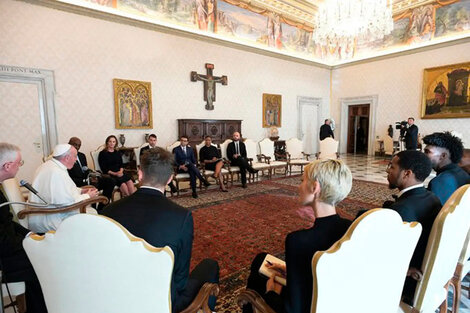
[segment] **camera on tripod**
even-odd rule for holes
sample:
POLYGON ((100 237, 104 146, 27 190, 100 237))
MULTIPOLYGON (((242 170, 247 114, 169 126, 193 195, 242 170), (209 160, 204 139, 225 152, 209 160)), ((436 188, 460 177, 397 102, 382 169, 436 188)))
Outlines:
POLYGON ((398 130, 400 130, 400 139, 402 139, 405 135, 405 133, 407 129, 407 121, 402 121, 400 122, 395 122, 395 128, 398 130))

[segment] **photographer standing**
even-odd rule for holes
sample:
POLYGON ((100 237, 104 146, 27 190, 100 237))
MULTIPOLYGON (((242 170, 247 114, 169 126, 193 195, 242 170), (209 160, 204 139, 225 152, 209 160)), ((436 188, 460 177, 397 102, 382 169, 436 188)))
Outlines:
POLYGON ((418 128, 414 123, 414 119, 415 118, 412 117, 408 118, 408 122, 407 126, 401 126, 405 128, 406 133, 404 137, 406 150, 415 150, 417 149, 418 141, 418 128))

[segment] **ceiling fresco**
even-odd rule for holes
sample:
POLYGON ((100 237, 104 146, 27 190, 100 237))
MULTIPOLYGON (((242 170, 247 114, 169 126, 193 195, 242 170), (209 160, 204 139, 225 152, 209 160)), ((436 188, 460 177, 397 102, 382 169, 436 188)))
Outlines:
POLYGON ((332 66, 449 41, 470 37, 470 0, 393 0, 394 29, 391 34, 387 35, 382 39, 373 41, 366 38, 339 42, 316 42, 311 38, 314 31, 313 20, 318 8, 325 0, 50 0, 54 2, 66 3, 86 8, 181 30, 203 36, 207 36, 327 65, 332 66))

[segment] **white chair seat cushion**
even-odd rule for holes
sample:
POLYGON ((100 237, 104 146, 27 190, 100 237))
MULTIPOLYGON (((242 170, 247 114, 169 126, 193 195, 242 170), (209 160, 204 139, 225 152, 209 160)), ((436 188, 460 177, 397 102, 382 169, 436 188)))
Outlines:
POLYGON ((241 169, 237 166, 230 166, 230 172, 239 172, 240 170, 241 169))
POLYGON ((272 167, 285 166, 287 165, 287 162, 277 161, 271 161, 270 164, 272 167))
POLYGON ((252 166, 255 169, 267 169, 271 167, 270 165, 266 163, 256 162, 257 163, 253 163, 252 166))
POLYGON ((6 287, 7 284, 6 283, 2 283, 2 292, 3 296, 7 296, 8 295, 8 291, 9 290, 11 295, 13 296, 17 296, 25 293, 25 283, 23 282, 15 282, 13 283, 8 283, 8 289, 6 287))
POLYGON ((211 176, 214 174, 214 171, 210 170, 205 170, 204 173, 204 175, 211 176))
POLYGON ((179 173, 174 177, 177 179, 183 179, 188 178, 189 180, 190 176, 188 173, 187 173, 179 173))
POLYGON ((290 163, 292 165, 306 165, 310 163, 310 161, 302 159, 294 159, 296 160, 291 160, 290 163))
POLYGON ((229 174, 230 172, 226 169, 222 168, 221 170, 221 174, 225 175, 223 174, 229 174))

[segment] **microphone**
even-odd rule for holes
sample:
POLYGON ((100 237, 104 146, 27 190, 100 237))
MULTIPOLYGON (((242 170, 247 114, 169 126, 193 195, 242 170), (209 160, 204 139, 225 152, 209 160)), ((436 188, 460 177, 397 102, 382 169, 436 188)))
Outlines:
POLYGON ((37 190, 32 187, 27 181, 23 180, 20 181, 20 186, 22 186, 26 188, 33 193, 41 200, 46 204, 48 204, 48 202, 43 199, 39 194, 37 190))

